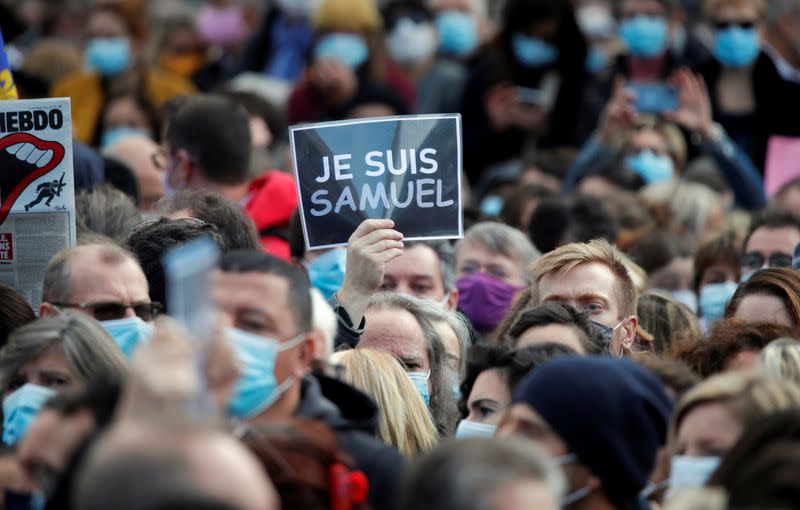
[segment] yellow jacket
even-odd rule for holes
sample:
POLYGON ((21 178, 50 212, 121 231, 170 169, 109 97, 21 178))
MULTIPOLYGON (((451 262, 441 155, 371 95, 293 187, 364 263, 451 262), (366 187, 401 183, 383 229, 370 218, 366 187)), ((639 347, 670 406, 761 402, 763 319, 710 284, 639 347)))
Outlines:
MULTIPOLYGON (((95 136, 95 131, 99 118, 106 102, 99 75, 82 71, 68 76, 56 83, 52 88, 51 97, 71 97, 71 103, 73 130, 73 138, 84 143, 90 144, 95 136)), ((176 96, 196 92, 193 84, 184 78, 171 73, 155 69, 149 69, 145 78, 145 96, 155 107, 159 107, 162 103, 176 96)))

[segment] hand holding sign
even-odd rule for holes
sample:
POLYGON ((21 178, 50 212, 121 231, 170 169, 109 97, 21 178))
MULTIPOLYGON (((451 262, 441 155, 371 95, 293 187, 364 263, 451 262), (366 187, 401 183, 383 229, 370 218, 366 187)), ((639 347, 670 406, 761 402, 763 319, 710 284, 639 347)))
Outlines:
POLYGON ((359 325, 372 295, 379 290, 382 283, 386 264, 402 254, 404 245, 402 241, 403 235, 392 228, 395 223, 391 220, 365 220, 356 230, 349 239, 347 251, 347 263, 343 285, 337 293, 338 299, 347 312, 355 327, 359 325))
POLYGON ((398 117, 328 123, 292 127, 291 136, 303 227, 307 248, 311 250, 345 245, 350 235, 367 219, 391 219, 407 240, 454 238, 462 235, 460 184, 461 170, 461 132, 459 115, 398 117))

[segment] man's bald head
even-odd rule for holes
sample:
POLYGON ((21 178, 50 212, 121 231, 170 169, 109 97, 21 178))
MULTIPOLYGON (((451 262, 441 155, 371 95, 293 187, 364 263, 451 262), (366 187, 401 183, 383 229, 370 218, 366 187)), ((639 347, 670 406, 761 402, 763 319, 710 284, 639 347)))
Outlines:
POLYGON ((79 475, 77 487, 77 507, 81 510, 98 510, 112 508, 119 510, 139 510, 157 508, 167 504, 203 500, 243 510, 277 510, 279 504, 274 488, 255 457, 235 439, 218 431, 187 425, 171 425, 127 422, 114 427, 94 446, 79 475))
POLYGON ((156 167, 153 161, 153 155, 158 151, 159 147, 154 141, 142 136, 130 136, 120 140, 109 147, 104 151, 104 155, 121 162, 128 166, 134 173, 138 181, 140 192, 140 201, 139 208, 148 211, 153 210, 155 205, 164 193, 162 181, 163 172, 156 167))
MULTIPOLYGON (((52 258, 45 273, 40 315, 44 316, 57 312, 57 304, 85 304, 105 302, 121 303, 129 306, 135 304, 150 301, 147 279, 133 255, 115 244, 88 244, 62 250, 52 258)), ((133 315, 133 310, 128 309, 128 313, 133 315)))

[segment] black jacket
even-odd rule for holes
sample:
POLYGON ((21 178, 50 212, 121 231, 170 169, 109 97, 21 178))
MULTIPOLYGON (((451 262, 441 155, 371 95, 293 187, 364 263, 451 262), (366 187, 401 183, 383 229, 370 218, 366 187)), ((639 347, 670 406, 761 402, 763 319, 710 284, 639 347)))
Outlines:
POLYGON ((321 375, 309 375, 303 379, 301 389, 301 402, 294 416, 321 421, 333 429, 342 450, 354 460, 357 468, 364 472, 369 482, 369 502, 373 510, 392 509, 396 507, 400 488, 405 469, 405 460, 396 450, 382 443, 375 437, 378 421, 378 408, 369 397, 340 381, 321 375))

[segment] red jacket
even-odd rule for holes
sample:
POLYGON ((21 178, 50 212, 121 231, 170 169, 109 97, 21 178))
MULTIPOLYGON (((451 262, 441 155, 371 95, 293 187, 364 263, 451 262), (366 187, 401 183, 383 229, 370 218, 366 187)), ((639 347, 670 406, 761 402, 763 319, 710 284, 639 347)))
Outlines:
POLYGON ((296 185, 293 176, 277 171, 268 171, 252 181, 248 189, 250 197, 245 207, 246 212, 254 221, 260 237, 262 248, 268 253, 288 261, 291 260, 289 244, 289 221, 298 204, 296 185))

